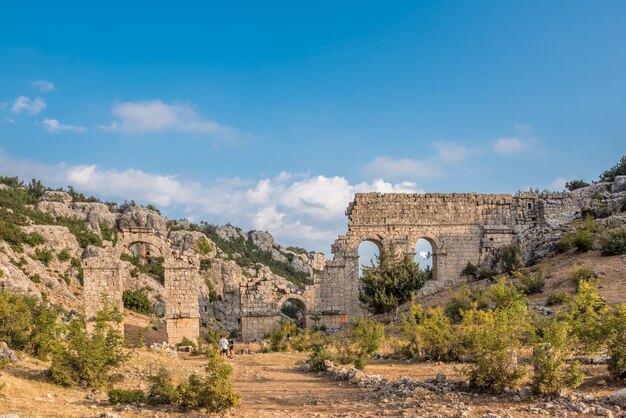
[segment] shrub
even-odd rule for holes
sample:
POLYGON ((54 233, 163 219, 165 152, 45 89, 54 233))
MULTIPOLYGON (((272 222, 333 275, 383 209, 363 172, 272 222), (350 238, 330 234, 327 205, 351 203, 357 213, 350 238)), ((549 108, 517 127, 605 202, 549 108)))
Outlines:
POLYGON ((466 286, 462 286, 458 291, 454 293, 450 301, 445 308, 445 314, 451 318, 456 319, 461 319, 462 311, 468 310, 472 308, 473 302, 472 294, 466 286))
POLYGON ((41 277, 37 274, 32 274, 34 275, 30 275, 29 278, 33 283, 40 284, 41 282, 41 277))
POLYGON ((3 278, 4 276, 4 272, 1 268, 0 270, 0 278, 3 278))
POLYGON ((466 276, 475 276, 477 272, 477 267, 470 262, 468 261, 466 265, 463 270, 462 269, 461 275, 466 276))
POLYGON ((212 264, 212 260, 210 259, 206 259, 206 258, 200 260, 200 270, 202 271, 206 271, 210 269, 212 264))
POLYGON ((626 253, 626 228, 623 227, 618 229, 608 232, 606 236, 601 240, 601 254, 604 256, 609 256, 620 255, 626 253))
POLYGON ((58 260, 62 262, 63 262, 67 261, 71 259, 71 255, 67 249, 62 249, 57 256, 58 260))
POLYGON ((523 266, 521 255, 521 250, 518 244, 511 244, 506 246, 501 247, 498 252, 499 264, 502 270, 507 273, 510 273, 518 269, 523 266))
POLYGON ((196 347, 196 343, 192 341, 188 338, 187 337, 183 337, 182 341, 177 344, 177 347, 191 347, 195 348, 196 347))
POLYGON ((585 252, 591 250, 593 246, 594 241, 592 233, 586 229, 580 229, 575 234, 572 239, 572 243, 578 251, 585 252))
POLYGON ((213 302, 221 300, 221 296, 217 293, 215 286, 211 280, 209 276, 205 276, 204 280, 205 284, 206 285, 208 290, 209 302, 213 302))
POLYGON ((111 322, 121 323, 122 316, 105 302, 105 308, 97 314, 93 331, 88 333, 86 323, 83 318, 74 319, 69 323, 65 340, 53 354, 50 370, 50 376, 53 382, 63 386, 80 386, 96 388, 100 388, 111 381, 111 370, 120 365, 127 359, 128 355, 123 348, 123 339, 119 331, 111 325, 111 322))
POLYGON ((146 398, 145 394, 142 390, 138 389, 112 389, 108 391, 109 403, 114 404, 134 404, 144 402, 146 398))
POLYGON ((568 367, 565 363, 566 356, 570 353, 569 334, 569 323, 552 319, 545 327, 539 330, 541 335, 539 341, 535 343, 533 348, 532 357, 534 368, 534 373, 532 379, 532 388, 535 393, 544 394, 553 394, 565 387, 576 387, 582 383, 582 375, 577 367, 574 363, 568 367))
POLYGON ((361 318, 357 321, 351 323, 348 334, 338 341, 336 345, 338 353, 337 357, 340 363, 344 364, 353 363, 356 369, 364 369, 366 358, 375 352, 379 348, 381 340, 384 335, 384 326, 372 319, 361 318))
POLYGON ((35 259, 41 262, 46 266, 48 266, 49 262, 52 260, 53 256, 52 252, 50 250, 46 249, 39 249, 35 250, 35 259))
POLYGON ((277 327, 271 330, 269 336, 270 349, 273 351, 282 352, 287 351, 289 344, 289 339, 297 334, 297 327, 295 323, 290 321, 284 321, 277 327))
POLYGON ((599 276, 590 267, 583 264, 584 265, 575 265, 570 276, 570 278, 575 285, 578 292, 582 282, 586 282, 595 284, 599 281, 599 276))
POLYGON ((30 233, 25 235, 23 241, 27 244, 32 247, 34 247, 43 244, 45 241, 42 235, 36 232, 32 232, 30 233))
POLYGON ((189 378, 187 384, 182 384, 177 387, 177 391, 180 401, 181 406, 188 408, 203 408, 212 413, 218 413, 236 406, 239 402, 239 396, 234 391, 230 378, 232 371, 232 367, 221 360, 217 350, 209 350, 207 354, 208 362, 204 374, 200 376, 194 373, 189 378))
POLYGON ((565 188, 569 191, 573 191, 577 189, 589 186, 590 184, 581 179, 579 180, 574 180, 567 182, 566 181, 565 188))
POLYGON ((561 238, 555 245, 555 251, 557 254, 561 254, 566 252, 570 250, 572 247, 572 241, 569 235, 566 233, 561 238))
POLYGON ((478 272, 478 278, 482 280, 494 277, 497 273, 493 270, 489 268, 485 267, 483 268, 481 268, 478 272))
POLYGON ((141 290, 124 290, 122 298, 123 298, 123 306, 128 309, 135 312, 148 315, 155 314, 151 303, 145 291, 141 290))
POLYGON ((610 337, 608 346, 610 358, 608 362, 608 369, 611 374, 619 378, 626 378, 626 304, 623 304, 616 309, 614 314, 609 321, 608 326, 610 337))
POLYGON ((621 175, 626 175, 626 156, 623 156, 617 164, 610 169, 604 171, 600 177, 600 181, 606 182, 610 182, 614 181, 616 176, 621 175))
POLYGON ((540 269, 535 272, 531 273, 527 271, 517 271, 513 273, 513 276, 519 280, 521 285, 520 291, 526 295, 530 295, 539 293, 543 292, 545 285, 545 281, 543 271, 543 269, 540 269))
POLYGON ((296 335, 291 337, 289 343, 292 349, 294 350, 303 352, 311 350, 315 346, 320 345, 324 345, 324 339, 320 332, 310 329, 306 329, 298 335, 296 335))
POLYGON ((471 386, 481 391, 499 393, 508 388, 514 388, 525 374, 524 368, 517 364, 517 353, 532 330, 530 324, 528 311, 526 305, 518 300, 506 306, 501 306, 494 310, 483 311, 475 309, 463 312, 463 320, 460 326, 460 335, 470 353, 475 356, 476 362, 465 367, 464 372, 468 378, 471 386))
POLYGON ((77 274, 77 277, 81 286, 83 285, 84 277, 84 270, 81 263, 80 262, 77 258, 72 258, 70 264, 75 270, 77 274))
POLYGON ((513 283, 504 276, 499 278, 497 283, 489 286, 486 292, 486 295, 491 303, 489 304, 495 307, 506 306, 519 298, 517 290, 513 283))
POLYGON ((459 355, 459 347, 456 334, 449 318, 446 316, 441 308, 430 308, 424 313, 420 305, 412 306, 411 313, 408 318, 403 317, 404 338, 409 342, 405 349, 406 353, 413 357, 419 357, 426 355, 437 361, 452 361, 459 355))
POLYGON ((311 352, 309 358, 307 362, 309 366, 312 371, 326 371, 326 360, 333 360, 332 353, 328 352, 323 344, 316 344, 311 347, 311 352))
POLYGON ((580 349, 583 353, 595 353, 601 350, 605 346, 609 336, 606 329, 605 319, 610 315, 610 308, 597 293, 597 289, 593 283, 587 280, 580 280, 578 287, 578 291, 576 295, 567 306, 563 314, 563 319, 567 321, 571 327, 573 336, 575 337, 580 349))
POLYGON ((149 390, 147 396, 147 403, 153 405, 162 405, 179 403, 180 401, 176 388, 172 382, 171 373, 166 369, 162 367, 157 370, 156 374, 152 374, 147 377, 149 385, 149 390))
POLYGON ((565 292, 560 292, 556 293, 553 293, 547 296, 546 305, 549 306, 553 306, 560 305, 569 301, 570 299, 570 295, 565 292))
POLYGON ((371 312, 375 314, 387 313, 395 309, 400 305, 410 300, 412 294, 423 286, 433 273, 429 270, 423 271, 411 257, 407 256, 400 259, 397 258, 393 247, 382 249, 377 259, 378 266, 373 261, 371 266, 362 266, 361 288, 359 292, 359 300, 368 307, 371 312))
POLYGON ((213 249, 212 245, 211 244, 206 238, 202 237, 195 241, 194 251, 199 254, 202 255, 206 255, 210 253, 213 249))

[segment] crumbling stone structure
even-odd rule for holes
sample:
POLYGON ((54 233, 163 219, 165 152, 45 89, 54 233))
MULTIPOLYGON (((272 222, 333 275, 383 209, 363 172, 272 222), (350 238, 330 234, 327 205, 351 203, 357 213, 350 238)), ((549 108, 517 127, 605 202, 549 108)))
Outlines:
POLYGON ((142 256, 148 257, 159 256, 164 258, 165 277, 164 282, 165 292, 164 296, 166 305, 165 316, 168 343, 182 342, 185 337, 195 342, 199 335, 199 306, 198 302, 199 290, 199 260, 195 254, 173 251, 168 242, 155 233, 152 228, 123 228, 118 235, 115 246, 109 245, 104 252, 104 256, 100 255, 86 258, 83 263, 84 271, 84 289, 85 313, 88 320, 93 319, 96 313, 102 309, 104 299, 123 311, 122 297, 125 281, 128 275, 125 264, 120 259, 121 254, 128 251, 137 244, 141 244, 142 256))
POLYGON ((420 291, 420 295, 430 294, 457 285, 466 280, 461 273, 468 262, 479 266, 490 257, 497 248, 517 242, 522 249, 522 256, 527 261, 533 261, 541 241, 551 234, 556 238, 560 235, 559 230, 581 216, 581 200, 569 193, 527 193, 509 194, 440 194, 358 193, 345 211, 349 219, 348 232, 337 239, 332 247, 333 259, 328 262, 324 270, 313 278, 312 284, 296 294, 275 288, 269 280, 243 284, 241 290, 241 333, 245 341, 263 338, 280 320, 280 310, 284 300, 292 298, 301 300, 304 305, 307 326, 319 325, 332 326, 364 313, 358 300, 359 288, 359 245, 364 241, 371 241, 381 249, 393 245, 400 255, 415 256, 416 241, 422 237, 432 245, 433 277, 420 291))

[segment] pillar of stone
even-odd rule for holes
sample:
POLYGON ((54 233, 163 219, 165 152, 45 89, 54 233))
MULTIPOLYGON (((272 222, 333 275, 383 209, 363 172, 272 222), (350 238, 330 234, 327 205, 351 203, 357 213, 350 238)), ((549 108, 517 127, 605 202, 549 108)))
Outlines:
POLYGON ((165 318, 168 343, 173 344, 180 343, 185 337, 191 341, 196 342, 200 334, 200 325, 199 304, 198 300, 199 294, 199 278, 197 266, 180 260, 172 260, 165 263, 165 293, 166 311, 165 318))

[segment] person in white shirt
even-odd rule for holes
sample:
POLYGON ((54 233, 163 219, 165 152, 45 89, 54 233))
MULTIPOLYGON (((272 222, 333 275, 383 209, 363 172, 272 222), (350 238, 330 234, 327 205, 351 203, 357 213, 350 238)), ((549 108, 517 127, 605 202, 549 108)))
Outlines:
POLYGON ((222 358, 226 358, 228 354, 229 343, 225 335, 220 336, 219 344, 221 352, 220 355, 222 358))

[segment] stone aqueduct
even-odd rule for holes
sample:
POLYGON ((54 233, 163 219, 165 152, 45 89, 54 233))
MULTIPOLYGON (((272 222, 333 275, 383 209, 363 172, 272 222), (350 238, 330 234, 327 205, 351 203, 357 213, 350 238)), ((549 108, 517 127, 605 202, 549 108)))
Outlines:
MULTIPOLYGON (((468 261, 478 266, 495 248, 527 239, 529 231, 538 228, 554 229, 566 224, 581 216, 580 206, 572 195, 563 193, 473 194, 442 194, 358 193, 345 211, 349 219, 348 232, 338 237, 332 247, 333 259, 328 262, 324 270, 314 276, 311 284, 297 291, 268 279, 251 279, 240 287, 240 328, 242 341, 250 341, 264 337, 281 321, 281 307, 286 300, 295 299, 304 306, 304 321, 306 326, 334 326, 345 322, 351 317, 359 316, 363 312, 358 300, 359 284, 359 262, 358 247, 364 241, 371 241, 380 247, 392 245, 403 255, 414 255, 416 241, 421 238, 428 240, 433 248, 433 279, 420 291, 420 295, 430 294, 458 284, 465 279, 460 275, 468 261)), ((193 255, 174 254, 144 231, 124 231, 116 247, 109 250, 119 259, 119 252, 141 239, 159 248, 166 260, 166 318, 169 342, 178 342, 185 336, 193 340, 198 334, 197 261, 193 255)), ((103 290, 113 299, 121 302, 120 267, 100 260, 95 260, 85 266, 85 293, 88 316, 98 307, 99 295, 103 290)))

